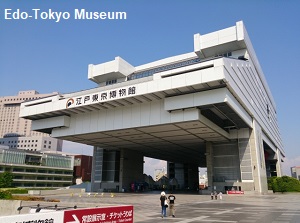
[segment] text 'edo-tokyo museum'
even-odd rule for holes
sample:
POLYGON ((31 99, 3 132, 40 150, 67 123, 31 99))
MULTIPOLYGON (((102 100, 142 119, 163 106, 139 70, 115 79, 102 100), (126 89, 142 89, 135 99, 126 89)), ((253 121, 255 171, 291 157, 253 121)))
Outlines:
POLYGON ((168 161, 168 179, 176 179, 180 189, 193 188, 198 184, 198 167, 207 167, 208 184, 211 190, 223 191, 232 187, 248 192, 263 193, 267 192, 267 178, 273 176, 281 176, 281 163, 285 155, 277 121, 275 104, 243 22, 237 22, 235 26, 204 35, 194 34, 194 52, 178 55, 135 67, 118 56, 113 61, 88 66, 88 78, 99 85, 95 88, 68 94, 61 94, 22 103, 20 117, 32 120, 32 130, 47 133, 56 138, 90 145, 94 147, 93 157, 92 190, 97 191, 108 189, 122 190, 130 187, 131 182, 143 180, 143 162, 144 156, 168 161))

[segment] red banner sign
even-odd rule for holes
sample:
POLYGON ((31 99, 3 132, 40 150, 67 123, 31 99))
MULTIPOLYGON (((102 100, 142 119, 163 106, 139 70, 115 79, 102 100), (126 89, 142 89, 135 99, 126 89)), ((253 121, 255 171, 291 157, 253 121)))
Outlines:
POLYGON ((68 210, 64 211, 64 223, 133 223, 133 206, 119 206, 115 207, 108 207, 96 208, 92 208, 73 210, 68 210))
POLYGON ((244 191, 235 191, 231 190, 233 191, 227 191, 227 194, 244 194, 244 191))

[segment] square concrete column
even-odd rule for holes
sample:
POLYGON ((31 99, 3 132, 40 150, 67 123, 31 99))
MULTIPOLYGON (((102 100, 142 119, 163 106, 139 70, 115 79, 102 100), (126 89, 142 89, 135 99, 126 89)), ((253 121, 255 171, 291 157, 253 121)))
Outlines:
POLYGON ((213 186, 213 150, 212 143, 210 142, 206 142, 206 154, 205 152, 206 157, 207 171, 208 187, 212 192, 214 190, 213 186))
POLYGON ((281 164, 282 156, 280 151, 277 147, 276 154, 277 160, 276 167, 277 177, 281 177, 282 175, 282 171, 281 164))
POLYGON ((253 121, 253 128, 250 134, 250 144, 251 156, 253 172, 253 177, 255 189, 255 191, 261 194, 267 193, 268 189, 267 182, 267 177, 266 173, 265 160, 263 144, 262 135, 262 130, 258 123, 254 120, 253 121))

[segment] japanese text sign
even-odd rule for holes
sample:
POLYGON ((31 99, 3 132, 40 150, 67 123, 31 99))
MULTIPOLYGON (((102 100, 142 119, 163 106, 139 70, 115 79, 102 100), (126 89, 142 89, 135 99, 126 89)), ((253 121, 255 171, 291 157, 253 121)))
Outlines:
POLYGON ((69 210, 65 211, 64 216, 64 223, 124 223, 133 223, 133 206, 118 206, 116 207, 111 207, 91 208, 87 209, 69 210))

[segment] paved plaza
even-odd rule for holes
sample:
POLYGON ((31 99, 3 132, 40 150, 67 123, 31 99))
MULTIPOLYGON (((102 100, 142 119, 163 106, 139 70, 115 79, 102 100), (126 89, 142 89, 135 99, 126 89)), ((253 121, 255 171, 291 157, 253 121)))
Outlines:
POLYGON ((122 205, 134 205, 134 222, 154 223, 156 222, 193 223, 197 222, 210 223, 215 222, 238 223, 300 223, 300 193, 257 195, 223 195, 223 200, 211 200, 210 195, 189 194, 179 193, 173 193, 176 197, 176 218, 171 217, 161 218, 160 195, 160 191, 148 193, 117 193, 113 194, 109 193, 90 194, 86 193, 82 194, 69 194, 50 197, 59 199, 61 204, 72 206, 76 205, 79 207, 94 207, 122 205))

